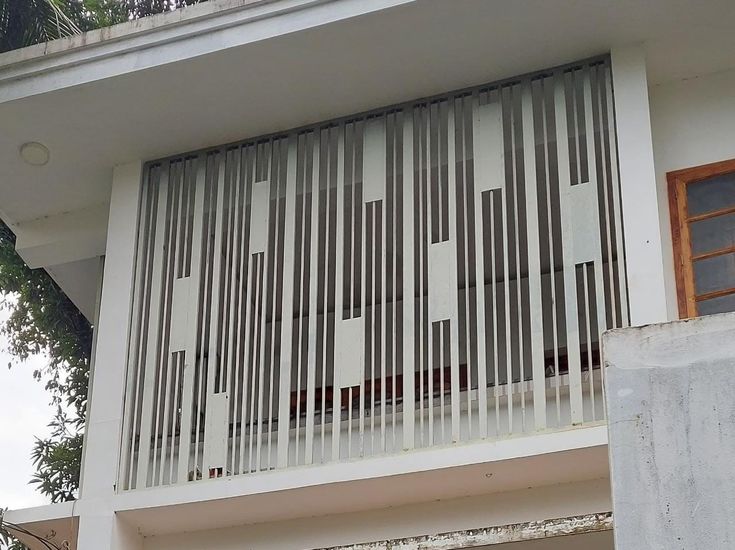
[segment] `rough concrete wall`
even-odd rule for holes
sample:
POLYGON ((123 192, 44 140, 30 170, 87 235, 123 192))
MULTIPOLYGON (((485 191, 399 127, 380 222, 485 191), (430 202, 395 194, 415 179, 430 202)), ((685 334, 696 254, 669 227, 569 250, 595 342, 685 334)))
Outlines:
POLYGON ((735 314, 725 314, 692 320, 611 331, 603 337, 616 545, 617 550, 663 549, 669 550, 735 549, 735 314))

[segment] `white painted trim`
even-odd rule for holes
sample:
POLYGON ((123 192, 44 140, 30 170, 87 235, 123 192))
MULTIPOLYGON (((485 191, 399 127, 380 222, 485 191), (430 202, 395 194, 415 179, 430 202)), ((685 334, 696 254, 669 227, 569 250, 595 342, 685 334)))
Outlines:
POLYGON ((142 70, 284 35, 386 9, 416 0, 264 0, 253 2, 241 1, 220 3, 197 10, 180 10, 154 18, 131 22, 0 55, 0 103, 142 70))
POLYGON ((663 252, 652 141, 645 56, 643 48, 639 46, 612 49, 611 59, 617 132, 618 156, 625 240, 627 275, 631 325, 640 325, 666 321, 669 317, 667 307, 663 252))

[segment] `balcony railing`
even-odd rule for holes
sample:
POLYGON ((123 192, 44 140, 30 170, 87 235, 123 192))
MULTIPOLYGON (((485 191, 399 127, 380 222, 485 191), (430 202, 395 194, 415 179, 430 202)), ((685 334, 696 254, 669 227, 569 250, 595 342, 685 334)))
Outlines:
POLYGON ((601 331, 627 323, 625 276, 610 70, 604 58, 279 134, 150 163, 146 169, 140 215, 121 480, 124 490, 305 465, 576 425, 603 420, 599 342, 601 331))

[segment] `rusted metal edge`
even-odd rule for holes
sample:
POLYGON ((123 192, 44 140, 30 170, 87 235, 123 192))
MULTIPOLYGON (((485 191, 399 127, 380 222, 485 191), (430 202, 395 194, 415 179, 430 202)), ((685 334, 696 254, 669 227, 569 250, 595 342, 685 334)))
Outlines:
POLYGON ((491 545, 525 541, 611 530, 613 526, 612 512, 598 513, 574 516, 474 529, 456 531, 438 534, 387 540, 331 547, 322 550, 456 550, 491 545))

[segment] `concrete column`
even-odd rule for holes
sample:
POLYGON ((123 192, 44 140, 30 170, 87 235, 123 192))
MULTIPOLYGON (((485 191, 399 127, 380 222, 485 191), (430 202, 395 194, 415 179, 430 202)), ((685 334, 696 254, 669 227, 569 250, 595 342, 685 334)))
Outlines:
POLYGON ((683 321, 616 330, 604 334, 606 389, 615 539, 616 550, 662 549, 729 550, 735 547, 735 477, 732 472, 735 453, 735 379, 732 372, 735 361, 735 312, 683 321))
POLYGON ((138 536, 129 534, 114 516, 111 507, 111 500, 116 490, 119 469, 124 401, 128 333, 133 285, 134 261, 142 167, 140 161, 114 168, 103 281, 94 354, 94 369, 91 374, 89 403, 80 494, 80 517, 78 550, 91 550, 105 547, 122 549, 135 548, 130 542, 138 536))
POLYGON ((645 57, 642 47, 634 46, 612 50, 611 57, 618 147, 619 169, 622 199, 629 301, 631 322, 633 326, 666 321, 669 317, 667 307, 664 262, 653 150, 645 57))

